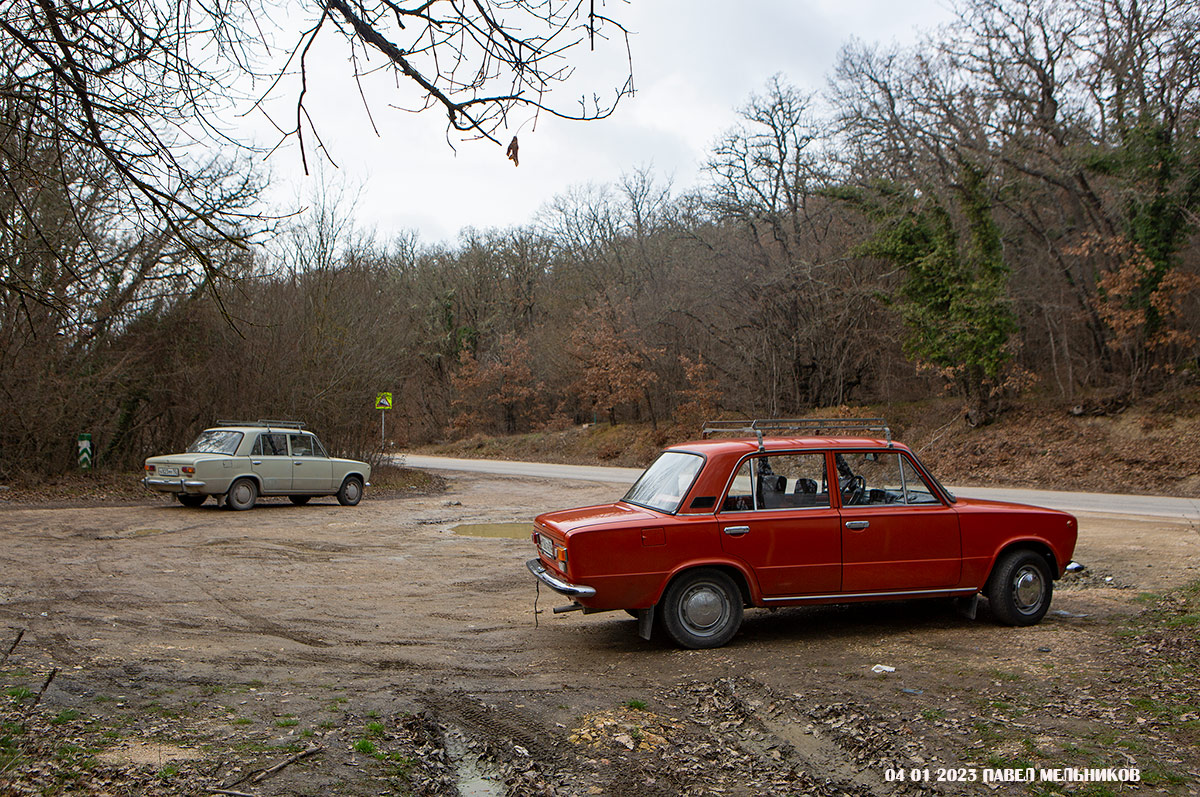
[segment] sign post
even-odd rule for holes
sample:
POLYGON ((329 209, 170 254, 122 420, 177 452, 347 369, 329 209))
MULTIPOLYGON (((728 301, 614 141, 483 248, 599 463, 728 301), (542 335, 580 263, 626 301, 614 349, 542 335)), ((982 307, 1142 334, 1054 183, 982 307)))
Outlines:
POLYGON ((386 411, 392 408, 392 392, 379 392, 376 397, 375 408, 381 410, 381 452, 385 451, 385 421, 386 411))

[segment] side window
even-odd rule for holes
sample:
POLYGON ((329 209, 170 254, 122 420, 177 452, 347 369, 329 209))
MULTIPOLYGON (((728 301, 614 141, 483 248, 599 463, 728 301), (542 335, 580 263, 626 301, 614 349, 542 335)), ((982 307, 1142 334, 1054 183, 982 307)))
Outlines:
POLYGON ((255 453, 259 455, 270 456, 287 456, 287 435, 278 433, 262 433, 255 445, 255 453))
POLYGON ((824 453, 797 453, 754 457, 743 463, 734 479, 723 507, 726 511, 825 508, 830 506, 825 467, 824 453))
POLYGON ((311 435, 301 434, 290 434, 292 457, 298 457, 305 456, 312 457, 313 453, 312 439, 311 435))
POLYGON ((313 447, 313 456, 329 458, 320 441, 314 436, 310 436, 310 440, 313 447))
POLYGON ((835 455, 838 471, 838 482, 844 506, 872 506, 902 504, 919 504, 940 503, 936 496, 911 463, 895 451, 881 452, 861 452, 839 453, 835 455))
POLYGON ((754 509, 753 482, 751 474, 751 460, 746 460, 739 468, 730 487, 722 507, 723 511, 745 511, 754 509))

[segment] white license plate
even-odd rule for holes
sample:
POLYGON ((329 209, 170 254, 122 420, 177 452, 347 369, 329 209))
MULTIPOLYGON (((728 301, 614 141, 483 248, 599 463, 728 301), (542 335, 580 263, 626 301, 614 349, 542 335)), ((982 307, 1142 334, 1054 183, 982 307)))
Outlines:
POLYGON ((555 554, 553 541, 545 535, 539 534, 538 537, 539 542, 538 545, 540 550, 545 556, 551 560, 555 560, 555 554))
POLYGON ((157 469, 159 474, 165 476, 179 476, 179 471, 177 467, 161 467, 157 469))

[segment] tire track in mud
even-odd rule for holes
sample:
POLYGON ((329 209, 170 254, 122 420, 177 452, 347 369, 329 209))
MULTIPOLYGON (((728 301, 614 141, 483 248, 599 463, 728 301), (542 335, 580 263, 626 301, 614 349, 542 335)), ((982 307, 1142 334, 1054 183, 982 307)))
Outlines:
POLYGON ((681 793, 677 785, 648 774, 643 767, 625 762, 619 764, 601 756, 589 757, 566 741, 564 728, 529 708, 486 703, 478 697, 460 692, 424 694, 422 702, 443 727, 445 736, 459 735, 478 756, 477 765, 505 795, 582 795, 601 794, 613 797, 672 797, 681 793))
POLYGON ((487 702, 488 695, 428 691, 420 698, 426 714, 440 724, 448 748, 462 747, 450 738, 464 738, 493 783, 503 784, 507 794, 581 795, 600 794, 627 797, 714 794, 807 794, 829 797, 938 793, 928 786, 884 782, 881 760, 904 760, 910 752, 894 740, 903 735, 882 717, 870 717, 865 709, 850 712, 843 704, 811 705, 798 696, 780 696, 766 685, 748 678, 737 677, 680 685, 658 693, 665 713, 625 711, 623 719, 641 723, 630 741, 628 730, 610 722, 607 732, 592 733, 586 741, 530 706, 545 694, 533 693, 510 697, 526 706, 487 702))
POLYGON ((231 629, 241 633, 248 633, 285 639, 313 648, 329 648, 331 644, 309 633, 287 627, 258 615, 237 609, 231 602, 219 597, 206 587, 192 579, 193 583, 211 600, 231 615, 239 618, 246 623, 246 627, 238 627, 231 629))
POLYGON ((710 683, 693 683, 664 692, 663 699, 686 708, 688 718, 701 728, 687 763, 676 760, 681 770, 694 770, 698 778, 713 776, 714 755, 724 747, 724 757, 715 768, 718 775, 763 793, 834 795, 859 795, 926 793, 938 791, 926 785, 885 783, 882 762, 912 760, 910 751, 898 749, 903 732, 882 718, 869 716, 869 709, 838 704, 809 704, 800 695, 782 696, 763 683, 744 677, 729 677, 710 683))
POLYGON ((537 728, 545 722, 533 712, 499 704, 488 705, 475 697, 459 692, 437 694, 427 693, 421 700, 441 722, 458 726, 472 738, 483 741, 500 751, 507 747, 510 755, 523 755, 514 748, 520 746, 527 755, 542 763, 553 764, 564 758, 557 743, 547 738, 545 733, 539 733, 537 728))

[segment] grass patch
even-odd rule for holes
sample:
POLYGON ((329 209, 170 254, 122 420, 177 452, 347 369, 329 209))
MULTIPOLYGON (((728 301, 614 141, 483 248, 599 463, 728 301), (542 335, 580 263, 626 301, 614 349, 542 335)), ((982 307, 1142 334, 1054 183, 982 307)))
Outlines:
POLYGON ((1189 782, 1188 776, 1182 772, 1164 767, 1161 763, 1157 762, 1143 768, 1141 774, 1143 784, 1152 787, 1171 785, 1181 785, 1189 782))
POLYGON ((20 749, 15 737, 24 735, 25 729, 23 725, 9 721, 4 721, 0 726, 0 773, 14 767, 21 759, 20 749))
POLYGON ((625 702, 623 706, 634 710, 643 711, 647 709, 647 704, 645 701, 638 699, 632 699, 625 702))
POLYGON ((58 725, 67 723, 79 718, 81 715, 79 711, 74 709, 69 708, 61 711, 49 721, 53 724, 58 725))
POLYGON ((1200 612, 1190 612, 1188 613, 1166 618, 1163 623, 1166 627, 1171 628, 1192 627, 1200 624, 1200 612))
POLYGON ((988 671, 989 676, 995 680, 1003 682, 1015 682, 1020 680, 1020 676, 1016 674, 994 668, 988 671))
POLYGON ((377 751, 375 743, 368 739, 364 738, 359 740, 353 745, 353 749, 357 752, 367 755, 374 755, 377 751))
POLYGON ((303 747, 297 743, 282 744, 272 744, 264 742, 251 740, 241 740, 231 745, 231 749, 239 752, 254 753, 294 753, 302 751, 303 747))
POLYGON ((283 728, 294 727, 299 724, 299 720, 293 717, 277 719, 274 724, 277 727, 283 728))
POLYGON ((367 724, 366 728, 368 735, 377 737, 383 735, 385 728, 382 722, 375 721, 367 724))
POLYGON ((973 726, 980 739, 985 742, 994 742, 1004 740, 1005 736, 1000 725, 993 723, 981 721, 976 721, 973 726))
POLYGON ((1008 756, 1004 756, 996 754, 989 754, 985 759, 985 765, 990 768, 999 769, 1026 769, 1034 766, 1031 760, 1022 757, 1008 756))

